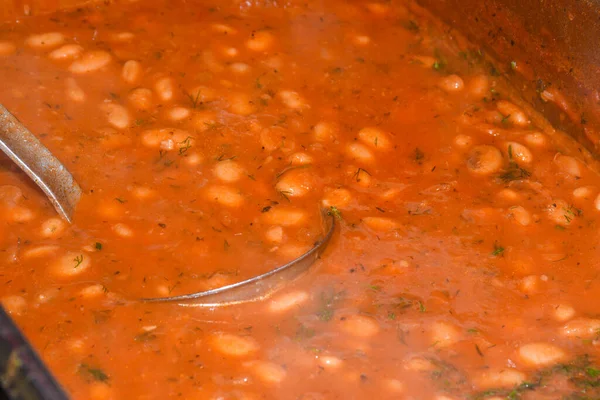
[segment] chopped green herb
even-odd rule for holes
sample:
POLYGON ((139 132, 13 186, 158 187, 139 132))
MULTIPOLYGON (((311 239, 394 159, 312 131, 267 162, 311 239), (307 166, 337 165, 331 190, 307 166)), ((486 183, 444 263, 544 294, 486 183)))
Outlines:
POLYGON ((527 179, 531 176, 530 172, 522 168, 515 162, 510 162, 509 166, 506 171, 499 176, 500 180, 506 183, 511 181, 527 179))
POLYGON ((494 249, 492 253, 490 254, 493 256, 502 256, 505 250, 505 248, 501 246, 496 242, 494 245, 494 249))
POLYGON ((296 341, 300 341, 312 338, 315 334, 315 333, 314 329, 306 327, 304 324, 300 324, 299 328, 297 330, 295 335, 295 339, 296 341))
POLYGON ((511 61, 510 64, 510 66, 512 70, 516 70, 517 68, 517 62, 515 61, 511 61))
POLYGON ((96 367, 93 367, 85 363, 81 363, 78 368, 78 372, 87 380, 91 380, 99 382, 106 382, 109 380, 109 376, 101 369, 96 367))
POLYGON ((481 350, 477 344, 475 344, 475 346, 476 352, 480 355, 478 356, 484 357, 484 355, 481 350))
POLYGON ((325 321, 325 322, 329 321, 333 318, 334 312, 334 310, 330 308, 324 308, 326 307, 322 308, 317 312, 317 316, 321 321, 325 321))
POLYGON ((370 285, 369 288, 374 291, 378 292, 382 290, 382 287, 379 285, 370 285))
POLYGON ((84 258, 83 254, 81 254, 77 256, 72 260, 75 262, 74 268, 78 268, 81 264, 82 263, 84 258))
POLYGON ((125 199, 117 197, 116 199, 115 197, 115 200, 122 204, 123 204, 127 201, 125 199))
POLYGON ((179 151, 179 155, 182 155, 186 153, 192 146, 191 142, 192 138, 193 137, 188 136, 188 137, 179 143, 180 144, 179 151))
POLYGON ((419 26, 416 22, 412 20, 407 20, 409 21, 406 21, 402 24, 404 28, 414 33, 418 33, 420 31, 420 27, 419 26))
POLYGON ((353 174, 353 178, 355 178, 357 182, 360 182, 361 178, 360 179, 360 174, 364 172, 365 173, 370 176, 372 175, 366 170, 362 168, 358 168, 354 175, 353 174))
POLYGON ((387 315, 387 318, 391 320, 395 320, 396 318, 396 314, 394 313, 395 312, 389 311, 387 315))
POLYGON ((600 369, 599 369, 592 367, 587 367, 586 370, 587 375, 593 378, 598 377, 600 374, 600 369))
POLYGON ((342 219, 342 215, 340 210, 336 207, 334 206, 330 206, 330 210, 328 211, 328 215, 331 215, 340 220, 342 219))
POLYGON ((98 250, 102 250, 103 246, 100 242, 96 242, 95 244, 95 248, 98 250))
POLYGON ((145 332, 139 334, 134 337, 134 341, 139 342, 147 342, 156 339, 156 335, 153 330, 149 330, 151 331, 143 331, 145 332))
POLYGON ((418 148, 416 148, 414 152, 414 158, 416 162, 421 163, 421 162, 425 156, 423 152, 418 148))
POLYGON ((513 158, 513 156, 512 145, 509 145, 508 148, 508 155, 510 160, 514 159, 513 158))
POLYGON ((279 193, 283 198, 289 202, 291 202, 291 201, 288 196, 289 195, 293 193, 290 191, 279 191, 279 193))
POLYGON ((195 96, 190 93, 187 93, 187 96, 192 104, 192 108, 195 109, 196 109, 199 104, 201 104, 201 102, 199 102, 201 93, 199 89, 198 91, 195 95, 195 96))
POLYGON ((420 301, 418 301, 419 309, 420 312, 422 313, 426 312, 426 308, 424 304, 420 301))

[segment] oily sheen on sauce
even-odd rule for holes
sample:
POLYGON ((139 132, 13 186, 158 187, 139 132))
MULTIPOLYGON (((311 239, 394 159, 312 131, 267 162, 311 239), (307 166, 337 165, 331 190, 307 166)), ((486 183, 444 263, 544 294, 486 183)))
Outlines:
MULTIPOLYGON (((0 299, 73 399, 359 399, 372 397, 402 399, 583 399, 600 397, 598 240, 600 178, 586 151, 526 106, 508 81, 524 67, 516 59, 509 68, 495 68, 478 49, 409 1, 285 1, 125 0, 0 24, 0 99, 69 169, 84 191, 71 227, 58 218, 42 193, 6 159, 0 159, 0 299), (318 221, 323 207, 335 217, 337 228, 328 249, 309 274, 264 301, 222 309, 182 308, 175 304, 131 303, 126 299, 175 296, 240 282, 286 263, 311 248, 323 233, 318 221)), ((540 96, 552 102, 555 88, 548 84, 540 96)))

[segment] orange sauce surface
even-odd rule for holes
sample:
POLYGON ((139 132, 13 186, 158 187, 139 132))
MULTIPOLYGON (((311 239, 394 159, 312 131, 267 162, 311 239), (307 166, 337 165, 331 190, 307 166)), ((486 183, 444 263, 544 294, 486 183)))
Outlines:
POLYGON ((73 399, 435 399, 599 399, 600 282, 597 256, 600 177, 586 162, 588 153, 525 106, 483 55, 409 1, 374 2, 340 1, 239 2, 149 0, 117 3, 10 21, 0 25, 0 99, 70 170, 85 192, 71 226, 59 219, 43 194, 3 156, 0 166, 0 299, 73 399), (322 235, 320 211, 324 207, 339 221, 331 244, 309 273, 262 301, 221 308, 201 308, 139 302, 138 298, 180 295, 231 284, 271 270, 308 251, 322 235))

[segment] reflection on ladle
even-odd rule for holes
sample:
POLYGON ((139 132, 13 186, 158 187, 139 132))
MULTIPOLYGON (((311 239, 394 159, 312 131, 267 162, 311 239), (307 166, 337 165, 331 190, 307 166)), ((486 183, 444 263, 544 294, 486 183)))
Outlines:
MULTIPOLYGON (((50 151, 15 117, 0 104, 0 149, 20 167, 45 193, 59 214, 70 223, 82 194, 81 189, 70 173, 50 151)), ((175 302, 185 306, 208 307, 225 306, 264 299, 308 270, 324 251, 332 236, 335 226, 335 216, 323 209, 321 218, 324 228, 324 235, 311 249, 293 261, 261 275, 230 285, 206 291, 186 295, 158 298, 141 299, 146 302, 175 302)))
POLYGON ((237 283, 205 291, 185 295, 159 298, 147 298, 142 300, 148 302, 176 302, 183 306, 194 307, 212 307, 225 306, 261 300, 266 298, 307 271, 323 252, 327 246, 333 234, 335 226, 335 216, 327 210, 322 210, 322 221, 324 234, 320 240, 316 242, 311 249, 299 257, 284 265, 265 273, 237 283))
POLYGON ((0 103, 0 149, 32 179, 45 193, 56 210, 62 217, 70 223, 74 212, 82 194, 81 189, 70 173, 52 153, 15 117, 4 107, 0 103))

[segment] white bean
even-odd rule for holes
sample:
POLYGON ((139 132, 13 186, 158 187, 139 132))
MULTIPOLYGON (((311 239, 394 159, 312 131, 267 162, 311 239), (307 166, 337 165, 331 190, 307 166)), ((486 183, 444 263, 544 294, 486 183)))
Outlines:
POLYGON ((54 262, 54 263, 51 267, 51 271, 58 277, 70 277, 78 275, 86 271, 91 266, 91 258, 88 254, 81 252, 67 252, 67 253, 54 262))
POLYGON ((55 245, 39 245, 41 246, 36 246, 23 251, 23 258, 26 259, 44 257, 52 255, 59 250, 59 247, 55 245))
POLYGON ((524 136, 524 140, 530 145, 539 148, 545 147, 547 145, 548 141, 547 137, 543 133, 537 132, 532 132, 534 133, 529 133, 524 136))
POLYGON ((516 142, 507 142, 505 148, 509 159, 515 160, 520 163, 529 164, 533 161, 533 156, 531 152, 528 148, 521 144, 516 142))
POLYGON ((123 223, 118 223, 114 225, 113 224, 112 229, 114 233, 121 237, 128 238, 133 237, 134 233, 132 229, 130 227, 123 223))
POLYGON ((375 157, 369 148, 362 144, 357 142, 353 142, 348 145, 346 149, 346 153, 354 160, 356 160, 367 163, 374 161, 375 157))
POLYGON ((250 363, 244 364, 251 367, 253 373, 263 382, 269 384, 277 384, 282 382, 285 378, 287 374, 285 369, 279 365, 272 362, 266 361, 255 361, 250 363))
POLYGON ((334 206, 338 208, 343 208, 347 206, 352 200, 352 195, 349 190, 343 188, 339 188, 327 192, 322 200, 323 206, 327 208, 334 206))
POLYGON ((215 23, 211 24, 211 29, 216 32, 218 33, 222 33, 227 35, 231 35, 237 33, 236 29, 228 25, 220 23, 215 23))
POLYGON ((334 141, 337 137, 337 128, 334 124, 327 122, 320 122, 315 125, 313 129, 314 137, 317 142, 330 142, 334 141))
POLYGON ((574 337, 584 339, 588 339, 596 336, 600 330, 600 319, 582 318, 577 318, 571 320, 563 326, 562 331, 563 334, 568 337, 574 337))
POLYGON ((461 340, 461 331, 455 326, 447 322, 443 321, 437 321, 432 324, 431 329, 431 335, 432 345, 436 347, 446 347, 456 343, 461 340))
POLYGON ((274 207, 268 212, 262 214, 265 221, 266 222, 271 225, 279 225, 285 227, 302 225, 307 220, 307 216, 305 212, 299 209, 289 208, 274 207))
POLYGON ((175 122, 183 120, 190 117, 191 115, 191 111, 190 109, 185 107, 178 106, 170 109, 167 113, 170 120, 175 122))
POLYGON ((332 369, 336 369, 342 365, 343 361, 340 359, 336 357, 332 356, 320 355, 315 356, 321 366, 327 368, 332 369))
POLYGON ((582 173, 582 169, 579 161, 573 157, 564 155, 557 153, 554 158, 554 162, 557 166, 561 172, 573 177, 577 178, 581 177, 582 173))
POLYGON ((450 93, 454 92, 458 92, 463 90, 465 85, 462 79, 457 75, 450 75, 439 79, 438 86, 445 91, 450 93))
POLYGON ((246 47, 250 50, 258 52, 263 52, 269 49, 273 45, 275 41, 275 37, 271 32, 262 30, 264 31, 259 31, 253 32, 252 37, 246 41, 246 47))
POLYGON ((566 322, 566 321, 571 319, 575 316, 576 312, 574 308, 567 304, 560 304, 558 305, 553 307, 553 312, 555 319, 562 322, 566 322))
POLYGON ((72 77, 68 77, 65 81, 66 89, 66 94, 69 98, 71 100, 78 103, 84 102, 86 98, 86 94, 72 77))
POLYGON ((373 318, 362 315, 355 314, 347 317, 341 321, 341 325, 340 326, 341 330, 353 336, 364 338, 368 338, 373 336, 377 334, 380 330, 379 323, 373 318))
POLYGON ((130 41, 135 38, 135 35, 131 32, 118 32, 120 33, 115 33, 111 35, 111 40, 117 42, 126 42, 130 41))
POLYGON ((217 178, 225 182, 235 182, 242 178, 244 174, 244 170, 238 162, 231 160, 225 160, 217 163, 214 169, 214 173, 217 178))
POLYGON ((0 299, 0 302, 9 314, 17 315, 21 315, 25 312, 27 305, 26 299, 21 296, 15 295, 8 295, 10 296, 5 296, 0 299))
POLYGON ((501 388, 514 387, 522 383, 526 377, 524 373, 511 368, 507 368, 500 370, 486 371, 476 378, 475 381, 480 388, 501 388))
POLYGON ((259 345, 255 340, 248 336, 243 336, 227 333, 214 333, 210 339, 212 347, 217 351, 225 355, 235 357, 243 357, 254 353, 259 349, 259 345))
POLYGON ((573 197, 577 199, 584 200, 588 200, 594 197, 593 196, 593 195, 596 190, 594 187, 590 186, 582 186, 584 187, 579 187, 574 189, 572 193, 573 197))
POLYGON ((248 64, 244 63, 232 63, 230 66, 231 71, 237 74, 241 75, 246 74, 250 72, 251 68, 248 64))
POLYGON ((381 150, 386 150, 392 148, 392 143, 390 139, 388 134, 379 128, 368 127, 360 130, 358 134, 358 138, 364 143, 376 149, 381 150))
POLYGON ((122 78, 126 83, 133 84, 137 83, 140 79, 142 74, 142 70, 141 63, 135 60, 128 60, 123 66, 122 72, 121 74, 122 78))
POLYGON ((531 221, 531 216, 529 212, 523 207, 521 206, 514 206, 509 209, 509 216, 513 218, 519 225, 526 226, 530 225, 531 221))
POLYGON ((291 109, 298 110, 309 108, 310 106, 303 97, 298 94, 297 92, 288 90, 281 90, 277 95, 286 106, 291 109))
POLYGON ((274 226, 270 228, 265 232, 265 237, 269 242, 276 243, 280 243, 283 239, 283 228, 280 226, 274 226))
POLYGON ((234 57, 238 55, 239 53, 239 52, 236 48, 232 47, 227 47, 222 50, 223 54, 229 57, 234 57))
POLYGON ((36 215, 32 210, 26 207, 20 206, 16 206, 7 211, 7 219, 13 222, 23 223, 28 222, 34 219, 36 215))
POLYGON ((43 222, 41 228, 41 236, 48 238, 55 238, 60 236, 64 231, 66 227, 65 223, 62 219, 58 218, 50 218, 43 222))
POLYGON ((559 225, 564 226, 569 225, 574 218, 578 217, 577 210, 572 207, 565 201, 561 199, 556 199, 552 203, 548 205, 546 209, 549 219, 559 225))
POLYGON ((48 57, 53 60, 61 60, 72 59, 78 57, 82 53, 84 49, 82 46, 75 44, 68 44, 60 47, 61 48, 56 49, 49 53, 48 57))
POLYGON ((288 197, 301 197, 310 193, 315 188, 315 180, 312 172, 305 169, 293 169, 284 173, 276 184, 275 187, 277 191, 288 197))
POLYGON ((162 101, 169 101, 173 99, 174 93, 174 87, 173 80, 169 77, 164 77, 157 80, 154 87, 157 94, 162 101))
POLYGON ((502 168, 503 162, 503 158, 501 152, 496 147, 489 145, 479 145, 474 147, 471 151, 467 162, 467 166, 470 171, 478 175, 488 175, 497 172, 502 168))
POLYGON ((312 156, 306 153, 302 152, 297 152, 290 155, 289 159, 292 165, 298 166, 301 165, 306 165, 310 164, 314 161, 312 156))
POLYGON ((279 313, 286 312, 292 309, 292 308, 297 309, 304 303, 308 300, 309 294, 305 291, 299 290, 295 290, 276 297, 270 302, 269 307, 269 311, 275 313, 279 313))
POLYGON ((362 220, 369 228, 378 231, 390 231, 395 230, 400 228, 402 226, 395 220, 390 218, 380 217, 364 217, 362 220))
POLYGON ((124 129, 130 126, 131 122, 128 110, 121 105, 113 103, 104 103, 101 108, 106 114, 108 123, 114 127, 118 129, 124 129))
POLYGON ((79 295, 84 298, 90 299, 92 298, 96 298, 105 294, 107 291, 106 287, 100 284, 94 284, 92 285, 86 286, 86 287, 79 291, 79 295))
POLYGON ((473 77, 470 81, 468 85, 468 89, 470 94, 476 97, 481 98, 485 97, 489 92, 489 78, 485 75, 480 75, 473 77))
POLYGON ((0 201, 2 205, 9 206, 14 206, 24 198, 23 194, 20 188, 16 186, 10 185, 0 185, 0 201))
POLYGON ((128 99, 129 103, 139 110, 149 110, 153 105, 153 94, 151 90, 146 88, 139 87, 132 90, 128 95, 128 99))
POLYGON ((244 202, 244 197, 236 189, 226 186, 218 185, 220 186, 211 186, 207 189, 206 194, 209 199, 214 201, 222 205, 233 208, 237 208, 241 207, 244 202))
POLYGON ((229 110, 235 114, 245 116, 252 114, 256 111, 256 107, 251 97, 244 93, 235 93, 229 96, 229 110))
POLYGON ((462 148, 466 148, 472 145, 473 140, 470 136, 462 134, 460 134, 454 137, 454 144, 459 147, 462 148))
POLYGON ((141 136, 142 144, 147 147, 154 148, 159 148, 164 141, 172 140, 174 144, 178 144, 181 148, 185 148, 189 145, 193 145, 193 137, 188 131, 174 128, 163 128, 161 129, 153 129, 144 131, 141 136))
POLYGON ((566 354, 563 350, 556 346, 548 343, 539 342, 537 343, 531 343, 524 345, 519 348, 519 357, 526 363, 535 367, 540 367, 547 366, 558 363, 566 358, 566 354))
POLYGON ((510 122, 515 125, 520 126, 525 126, 529 125, 529 120, 525 113, 517 106, 514 104, 505 100, 499 100, 496 104, 498 111, 510 122))
POLYGON ((51 32, 45 33, 32 35, 28 37, 25 41, 26 45, 35 49, 46 49, 58 46, 62 44, 65 40, 65 36, 61 33, 57 32, 51 32))
POLYGON ((112 56, 108 52, 99 50, 100 51, 93 51, 84 53, 80 58, 76 60, 70 65, 69 70, 70 72, 78 74, 83 74, 97 71, 108 65, 112 61, 112 56))
POLYGON ((371 41, 370 37, 366 35, 355 35, 353 38, 353 40, 356 45, 363 46, 368 45, 371 41))

